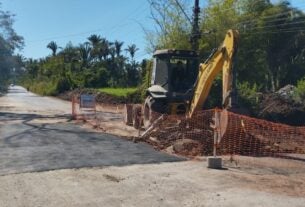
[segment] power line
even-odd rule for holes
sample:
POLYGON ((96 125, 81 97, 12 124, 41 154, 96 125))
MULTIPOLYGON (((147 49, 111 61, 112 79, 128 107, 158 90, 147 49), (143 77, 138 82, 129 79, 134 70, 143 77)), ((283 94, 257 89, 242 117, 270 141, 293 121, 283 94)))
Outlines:
POLYGON ((181 5, 178 1, 179 0, 175 0, 176 3, 185 16, 189 22, 191 24, 192 24, 192 20, 190 19, 181 5))
MULTIPOLYGON (((277 18, 270 20, 264 21, 261 23, 270 23, 280 21, 289 19, 286 17, 282 17, 284 18, 277 18)), ((294 17, 296 18, 292 17, 292 19, 294 19, 305 18, 305 16, 303 17, 294 17)), ((256 20, 254 21, 259 21, 260 20, 256 20)), ((255 22, 257 23, 259 22, 255 22)))
POLYGON ((267 31, 255 32, 242 32, 242 34, 278 34, 280 35, 282 33, 290 33, 301 32, 305 32, 305 29, 295 29, 297 30, 291 29, 292 30, 286 29, 288 30, 271 31, 267 31))
POLYGON ((260 26, 247 29, 251 31, 252 30, 263 29, 276 27, 290 25, 305 23, 305 20, 301 20, 303 21, 294 22, 290 22, 281 24, 277 24, 266 26, 260 27, 260 26))
POLYGON ((135 59, 141 58, 147 55, 148 55, 150 54, 144 51, 143 52, 138 54, 138 55, 135 56, 135 59))
MULTIPOLYGON (((118 31, 119 28, 120 30, 121 26, 125 26, 126 24, 125 23, 121 23, 120 25, 115 26, 112 30, 108 31, 106 31, 110 33, 111 32, 112 33, 118 31)), ((143 12, 141 12, 137 14, 141 14, 148 10, 148 8, 145 9, 141 11, 143 12)), ((125 20, 127 20, 126 18, 125 20)))
MULTIPOLYGON (((294 9, 290 9, 289 11, 280 12, 276 14, 264 16, 263 16, 259 19, 276 19, 276 18, 286 14, 291 14, 289 15, 293 16, 293 12, 295 12, 295 10, 294 9)), ((235 25, 237 25, 249 23, 253 23, 259 21, 256 19, 252 20, 248 20, 239 22, 235 25)), ((305 5, 305 4, 301 4, 301 5, 305 5)))
MULTIPOLYGON (((286 14, 291 14, 291 17, 294 18, 303 18, 301 17, 294 17, 296 13, 297 14, 294 9, 289 9, 291 10, 287 11, 280 12, 276 14, 260 17, 260 19, 249 20, 237 22, 235 25, 239 28, 242 29, 246 29, 241 27, 243 26, 247 26, 245 25, 253 23, 258 23, 259 20, 265 20, 264 23, 269 23, 278 21, 282 20, 287 19, 287 17, 283 18, 277 18, 280 17, 286 14)), ((234 8, 224 9, 225 10, 220 10, 221 12, 229 10, 237 9, 235 6, 234 8)), ((259 0, 255 2, 254 3, 253 5, 259 2, 263 0, 259 0)), ((304 5, 304 3, 296 5, 297 6, 304 5)))

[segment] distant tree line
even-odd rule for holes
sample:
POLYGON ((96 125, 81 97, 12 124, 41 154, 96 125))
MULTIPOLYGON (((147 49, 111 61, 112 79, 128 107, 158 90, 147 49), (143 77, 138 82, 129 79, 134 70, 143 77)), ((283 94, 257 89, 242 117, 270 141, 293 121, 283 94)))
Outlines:
POLYGON ((116 41, 112 42, 98 35, 94 34, 87 38, 87 41, 75 47, 72 43, 68 43, 64 48, 59 47, 55 41, 51 41, 46 47, 50 49, 52 54, 44 58, 38 60, 28 59, 25 63, 26 72, 22 77, 22 82, 36 92, 44 94, 55 94, 76 88, 90 88, 113 87, 133 87, 138 86, 142 77, 142 68, 145 67, 145 61, 140 62, 136 61, 135 56, 138 49, 135 44, 128 45, 124 50, 124 43, 120 41, 116 41), (126 51, 126 55, 122 54, 126 51))

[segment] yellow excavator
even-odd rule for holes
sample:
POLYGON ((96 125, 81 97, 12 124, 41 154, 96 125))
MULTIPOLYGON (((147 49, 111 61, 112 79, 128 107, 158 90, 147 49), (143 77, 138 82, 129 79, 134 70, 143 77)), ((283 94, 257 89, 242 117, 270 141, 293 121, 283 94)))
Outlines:
POLYGON ((136 128, 143 126, 148 129, 157 118, 159 114, 185 114, 190 119, 196 111, 201 110, 209 94, 213 82, 218 74, 223 70, 223 107, 229 109, 232 105, 231 99, 232 91, 233 72, 232 69, 234 56, 237 50, 238 36, 238 31, 234 30, 228 30, 223 42, 219 48, 215 49, 209 57, 204 63, 198 64, 198 54, 194 51, 169 49, 163 50, 157 50, 154 54, 152 75, 150 87, 146 91, 147 97, 143 105, 126 105, 125 110, 125 115, 124 120, 126 124, 132 125, 136 128))
POLYGON ((196 110, 201 110, 209 94, 212 84, 216 77, 221 71, 223 72, 222 77, 223 84, 222 85, 222 101, 223 108, 227 109, 232 107, 232 101, 231 96, 233 92, 233 86, 232 88, 233 80, 233 63, 234 57, 237 51, 237 46, 239 34, 237 30, 229 30, 226 34, 225 38, 222 44, 218 49, 213 52, 209 58, 202 64, 200 64, 198 78, 196 83, 193 97, 188 112, 188 117, 192 116, 196 110))

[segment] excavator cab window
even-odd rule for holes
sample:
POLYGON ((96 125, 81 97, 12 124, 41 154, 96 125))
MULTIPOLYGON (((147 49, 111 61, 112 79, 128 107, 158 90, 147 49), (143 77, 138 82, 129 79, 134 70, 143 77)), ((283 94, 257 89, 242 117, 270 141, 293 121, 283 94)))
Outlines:
POLYGON ((198 73, 198 55, 194 51, 176 50, 160 50, 155 53, 154 58, 154 62, 151 83, 151 85, 158 85, 165 89, 167 92, 172 93, 176 92, 179 93, 184 93, 193 87, 197 77, 198 73))
POLYGON ((198 66, 197 59, 191 58, 170 57, 172 58, 169 59, 170 77, 171 82, 170 84, 172 91, 177 92, 184 92, 188 90, 193 87, 194 83, 195 83, 198 71, 198 66))
POLYGON ((169 89, 169 83, 168 85, 169 79, 169 72, 168 68, 167 59, 163 58, 155 58, 154 61, 152 76, 151 85, 159 85, 161 86, 167 90, 169 89))

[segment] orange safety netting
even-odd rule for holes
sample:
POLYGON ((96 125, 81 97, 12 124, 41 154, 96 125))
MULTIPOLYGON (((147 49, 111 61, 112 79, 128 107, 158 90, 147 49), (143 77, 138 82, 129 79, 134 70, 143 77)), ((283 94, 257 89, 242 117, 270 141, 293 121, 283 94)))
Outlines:
POLYGON ((146 140, 151 143, 162 149, 170 146, 177 140, 193 140, 196 142, 190 142, 190 146, 185 149, 190 151, 184 153, 190 155, 212 155, 213 151, 215 132, 218 136, 216 145, 217 149, 217 155, 234 155, 257 156, 288 157, 292 154, 305 154, 305 127, 297 127, 280 124, 241 115, 226 111, 218 110, 199 111, 191 118, 189 119, 182 115, 165 115, 163 119, 157 124, 153 130, 145 135, 146 140), (158 140, 158 142, 148 141, 150 140, 158 140), (218 122, 218 126, 215 127, 215 122, 218 122))
MULTIPOLYGON (((141 138, 143 140, 153 145, 157 148, 162 150, 171 146, 179 140, 189 140, 183 143, 183 148, 178 154, 194 156, 201 155, 213 155, 214 144, 216 144, 217 156, 236 155, 255 157, 276 157, 296 159, 295 154, 305 154, 305 126, 299 127, 291 126, 283 124, 275 123, 238 114, 224 110, 207 110, 196 112, 192 118, 188 118, 184 115, 163 115, 157 114, 156 117, 161 116, 163 117, 155 124, 152 129, 141 138), (215 133, 217 141, 215 143, 215 133)), ((73 97, 72 102, 72 116, 76 119, 80 119, 90 121, 96 125, 100 125, 102 121, 109 120, 104 117, 109 111, 121 111, 118 106, 109 108, 105 111, 102 106, 98 106, 90 111, 81 109, 79 105, 79 97, 73 97)))

